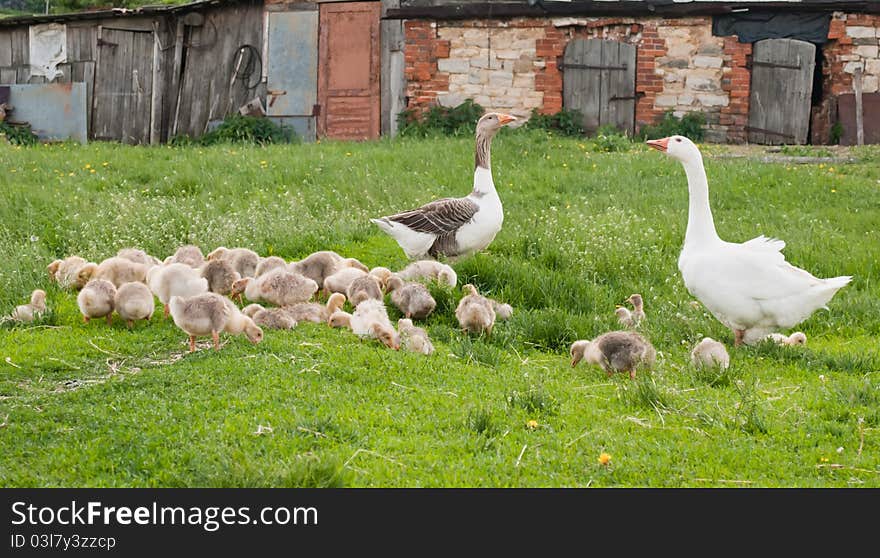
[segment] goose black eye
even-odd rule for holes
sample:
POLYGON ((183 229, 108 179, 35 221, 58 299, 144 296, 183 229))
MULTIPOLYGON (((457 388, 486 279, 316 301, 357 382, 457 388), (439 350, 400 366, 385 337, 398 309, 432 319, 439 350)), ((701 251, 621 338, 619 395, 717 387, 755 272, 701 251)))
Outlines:
POLYGON ((676 138, 676 142, 681 142, 681 139, 680 138, 676 138))

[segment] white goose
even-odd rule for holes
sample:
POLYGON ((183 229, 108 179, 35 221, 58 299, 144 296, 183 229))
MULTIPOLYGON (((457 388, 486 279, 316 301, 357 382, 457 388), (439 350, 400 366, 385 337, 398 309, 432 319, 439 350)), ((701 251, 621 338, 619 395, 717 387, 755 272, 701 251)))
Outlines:
POLYGON ((785 247, 784 241, 760 236, 743 243, 734 243, 721 240, 716 231, 709 203, 708 185, 700 150, 684 136, 672 136, 666 138, 648 141, 648 145, 667 154, 682 163, 687 177, 689 192, 689 215, 684 244, 678 264, 685 286, 721 322, 733 331, 736 345, 757 343, 776 329, 792 327, 807 318, 817 309, 824 308, 837 291, 851 281, 850 276, 821 279, 786 262, 781 250, 785 247))
POLYGON ((434 201, 415 209, 370 220, 394 238, 410 259, 443 256, 451 257, 467 255, 485 249, 492 241, 501 228, 503 220, 503 212, 501 202, 493 182, 490 164, 490 150, 492 138, 505 125, 516 120, 513 116, 497 113, 487 113, 479 119, 476 128, 475 168, 472 193, 463 198, 445 198, 434 201))

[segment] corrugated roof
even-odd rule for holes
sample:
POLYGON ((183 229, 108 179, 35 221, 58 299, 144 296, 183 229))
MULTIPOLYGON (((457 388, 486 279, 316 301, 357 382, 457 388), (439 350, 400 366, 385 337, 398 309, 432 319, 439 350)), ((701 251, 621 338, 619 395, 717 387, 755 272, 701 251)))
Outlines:
POLYGON ((242 0, 199 0, 188 4, 176 5, 160 5, 144 6, 132 9, 120 8, 57 14, 19 16, 0 18, 0 27, 6 27, 35 24, 103 19, 124 17, 158 15, 191 11, 206 7, 238 2, 242 0))

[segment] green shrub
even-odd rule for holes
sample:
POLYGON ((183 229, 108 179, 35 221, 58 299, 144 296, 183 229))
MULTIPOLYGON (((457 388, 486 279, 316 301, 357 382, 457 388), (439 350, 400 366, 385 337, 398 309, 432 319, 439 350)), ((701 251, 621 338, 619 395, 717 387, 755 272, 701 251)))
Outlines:
POLYGON ((612 125, 603 125, 598 128, 595 135, 591 141, 594 151, 615 152, 628 152, 632 147, 632 142, 630 138, 612 125))
POLYGON ((533 129, 552 131, 564 136, 583 136, 585 132, 582 126, 583 116, 580 111, 563 109, 556 113, 550 115, 538 113, 537 109, 533 109, 530 118, 522 128, 535 130, 533 129))
POLYGON ((201 145, 212 145, 222 143, 252 143, 262 145, 281 143, 288 143, 295 140, 296 136, 290 128, 277 125, 267 118, 234 114, 229 116, 216 128, 198 138, 193 138, 183 135, 172 138, 170 142, 172 146, 201 145))
POLYGON ((33 145, 38 143, 38 139, 29 125, 17 126, 13 126, 4 121, 5 122, 0 122, 0 134, 5 134, 6 138, 10 143, 18 145, 33 145))
POLYGON ((484 108, 469 98, 455 107, 434 106, 420 115, 415 109, 407 109, 398 114, 399 135, 405 137, 428 137, 440 135, 449 136, 455 136, 472 135, 475 131, 476 123, 484 112, 484 108))
POLYGON ((643 139, 656 139, 676 135, 681 135, 687 137, 695 142, 702 141, 704 137, 704 126, 706 122, 705 114, 698 112, 691 112, 686 114, 680 118, 674 115, 673 111, 669 109, 664 115, 660 122, 654 125, 649 125, 642 128, 640 134, 643 139))
POLYGON ((844 131, 842 123, 838 121, 833 124, 830 131, 830 144, 839 144, 844 131))

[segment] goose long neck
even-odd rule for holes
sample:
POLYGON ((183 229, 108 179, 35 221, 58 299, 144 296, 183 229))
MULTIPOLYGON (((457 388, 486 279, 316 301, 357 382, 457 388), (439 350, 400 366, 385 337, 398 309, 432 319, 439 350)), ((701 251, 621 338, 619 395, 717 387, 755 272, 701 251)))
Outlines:
POLYGON ((492 134, 485 133, 481 130, 478 130, 476 136, 475 160, 474 183, 474 190, 472 195, 481 196, 489 193, 495 190, 491 172, 491 150, 492 134))
POLYGON ((709 195, 708 184, 702 158, 683 163, 688 182, 689 196, 689 206, 688 223, 685 238, 685 244, 719 241, 709 203, 709 195))

